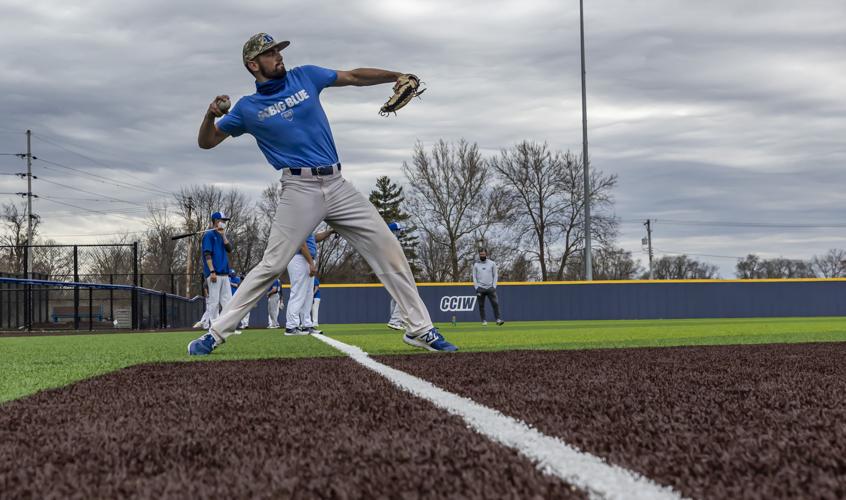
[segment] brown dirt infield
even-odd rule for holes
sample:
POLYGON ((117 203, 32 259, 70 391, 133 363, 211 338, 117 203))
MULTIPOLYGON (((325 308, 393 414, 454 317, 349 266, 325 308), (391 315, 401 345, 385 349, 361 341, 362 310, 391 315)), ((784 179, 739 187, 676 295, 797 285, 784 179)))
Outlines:
POLYGON ((736 346, 572 351, 523 351, 500 353, 468 353, 458 356, 421 356, 379 357, 380 361, 423 378, 439 386, 520 419, 579 448, 636 471, 693 498, 846 498, 846 343, 821 344, 736 346))
POLYGON ((0 497, 5 498, 527 498, 584 498, 558 479, 542 474, 527 460, 466 428, 462 421, 396 388, 384 379, 345 358, 328 359, 185 363, 138 366, 0 405, 0 497))

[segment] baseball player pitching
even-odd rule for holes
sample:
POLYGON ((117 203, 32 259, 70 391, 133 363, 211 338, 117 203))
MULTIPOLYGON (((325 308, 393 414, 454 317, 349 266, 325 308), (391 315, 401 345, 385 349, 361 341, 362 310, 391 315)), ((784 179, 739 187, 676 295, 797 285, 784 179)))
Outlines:
POLYGON ((363 256, 399 306, 406 324, 403 339, 406 344, 433 351, 450 352, 458 349, 445 339, 433 325, 428 312, 418 293, 412 273, 401 246, 371 203, 341 176, 341 166, 329 123, 319 99, 321 92, 328 87, 367 86, 396 82, 393 98, 381 108, 383 112, 397 110, 395 96, 400 95, 402 102, 418 94, 415 76, 381 69, 365 68, 342 71, 307 65, 287 70, 281 53, 291 42, 276 40, 265 32, 251 37, 243 46, 243 64, 255 79, 256 92, 240 99, 230 108, 228 95, 217 96, 209 105, 198 133, 198 145, 204 149, 214 148, 230 136, 252 135, 271 166, 281 172, 283 189, 269 236, 267 248, 260 263, 251 270, 240 285, 238 293, 228 303, 207 333, 189 344, 188 351, 190 355, 208 355, 231 334, 241 319, 287 265, 301 244, 321 220, 325 220, 363 256))

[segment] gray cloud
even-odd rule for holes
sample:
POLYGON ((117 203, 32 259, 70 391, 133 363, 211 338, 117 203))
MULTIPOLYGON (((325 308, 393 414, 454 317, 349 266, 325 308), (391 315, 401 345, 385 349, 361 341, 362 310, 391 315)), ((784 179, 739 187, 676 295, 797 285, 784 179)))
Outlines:
MULTIPOLYGON (((62 168, 36 162, 36 175, 80 189, 100 192, 136 203, 89 202, 83 206, 122 217, 80 212, 45 200, 36 202, 46 234, 99 234, 123 229, 142 213, 144 203, 191 183, 212 182, 237 186, 253 196, 276 178, 249 137, 229 141, 210 152, 196 148, 196 131, 207 103, 219 92, 239 96, 253 92, 252 81, 240 64, 240 46, 253 32, 266 31, 294 42, 285 53, 287 65, 314 64, 343 69, 372 66, 416 72, 430 85, 426 95, 396 118, 384 119, 375 114, 389 88, 329 89, 322 96, 348 176, 364 191, 379 174, 401 179, 400 166, 417 140, 428 146, 439 138, 473 140, 490 154, 524 139, 548 142, 554 148, 581 151, 578 6, 549 1, 429 2, 359 0, 350 2, 247 1, 243 2, 89 2, 71 7, 61 2, 3 2, 0 62, 0 152, 23 151, 23 130, 33 128, 36 156, 155 190, 118 188, 62 168), (97 161, 70 153, 65 148, 76 150, 97 161)), ((740 256, 753 251, 770 256, 806 257, 844 244, 843 230, 828 228, 786 229, 708 226, 662 221, 745 221, 838 224, 842 218, 846 125, 842 89, 846 87, 846 5, 839 1, 699 2, 615 0, 586 6, 589 140, 593 167, 619 176, 615 211, 624 220, 619 243, 640 256, 641 218, 655 218, 657 248, 705 255, 740 256)), ((39 194, 85 198, 90 195, 36 182, 39 194)), ((13 176, 0 176, 0 192, 23 191, 23 183, 13 176)), ((21 171, 22 161, 0 155, 0 172, 21 171)), ((732 259, 701 257, 720 265, 724 276, 732 276, 732 259)))

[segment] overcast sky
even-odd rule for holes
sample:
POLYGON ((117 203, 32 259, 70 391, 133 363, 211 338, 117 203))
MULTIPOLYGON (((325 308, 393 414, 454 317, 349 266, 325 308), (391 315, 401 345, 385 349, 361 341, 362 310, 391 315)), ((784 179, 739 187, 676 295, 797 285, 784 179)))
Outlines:
MULTIPOLYGON (((496 1, 386 0, 308 1, 94 1, 0 0, 0 154, 25 152, 25 129, 33 129, 36 212, 43 218, 42 236, 65 242, 93 242, 115 232, 143 228, 144 205, 188 184, 207 183, 238 187, 254 197, 277 178, 249 136, 229 140, 210 152, 196 147, 197 128, 210 99, 223 92, 236 98, 254 92, 254 83, 240 62, 242 44, 260 30, 293 42, 283 53, 288 68, 309 63, 332 68, 379 67, 418 74, 429 85, 426 94, 396 117, 380 118, 376 112, 390 91, 389 87, 327 89, 322 95, 347 177, 365 192, 381 174, 404 182, 400 168, 418 139, 428 148, 437 140, 466 138, 490 154, 524 139, 549 143, 553 149, 581 151, 578 1, 496 1)), ((841 0, 585 1, 589 143, 593 168, 619 176, 615 209, 622 222, 619 244, 642 260, 643 219, 656 219, 653 236, 657 254, 682 251, 719 266, 723 277, 733 277, 734 258, 755 252, 765 257, 807 258, 835 247, 846 248, 846 168, 846 3, 841 0)), ((25 181, 10 175, 0 175, 0 202, 21 200, 8 194, 26 190, 25 181)), ((0 156, 0 174, 21 172, 26 164, 12 156, 0 156)))

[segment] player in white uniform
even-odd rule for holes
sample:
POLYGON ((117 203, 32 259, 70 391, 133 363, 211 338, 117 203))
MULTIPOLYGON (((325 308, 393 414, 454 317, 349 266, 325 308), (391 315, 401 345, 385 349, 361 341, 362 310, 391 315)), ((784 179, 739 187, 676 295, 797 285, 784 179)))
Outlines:
POLYGON ((268 302, 268 329, 276 329, 280 328, 278 317, 280 309, 281 288, 279 280, 276 279, 267 292, 268 302))
POLYGON ((205 307, 204 313, 200 320, 193 325, 193 329, 201 328, 206 329, 210 328, 209 311, 209 298, 208 287, 206 282, 204 279, 202 289, 204 299, 205 307))
MULTIPOLYGON (((388 328, 400 331, 405 330, 405 324, 402 317, 402 313, 396 301, 391 297, 390 304, 390 316, 387 324, 388 328)), ((394 235, 399 239, 402 235, 405 228, 401 223, 393 222, 387 225, 394 235)))
POLYGON ((317 272, 318 252, 317 243, 323 240, 334 232, 331 228, 318 234, 311 234, 302 245, 300 249, 287 266, 288 273, 291 283, 291 293, 289 297, 286 324, 285 335, 293 335, 316 334, 322 333, 313 324, 311 314, 314 292, 314 282, 313 278, 317 272))

